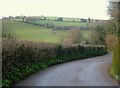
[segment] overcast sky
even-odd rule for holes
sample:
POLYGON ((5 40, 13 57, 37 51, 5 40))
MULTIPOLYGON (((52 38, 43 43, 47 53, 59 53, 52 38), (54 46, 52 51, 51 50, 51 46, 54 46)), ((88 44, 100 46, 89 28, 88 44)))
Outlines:
POLYGON ((109 0, 4 0, 0 1, 2 2, 2 15, 5 16, 12 15, 10 16, 23 15, 29 16, 33 15, 42 16, 40 15, 51 16, 70 17, 73 17, 88 18, 88 17, 96 19, 108 19, 107 11, 108 1, 109 0))

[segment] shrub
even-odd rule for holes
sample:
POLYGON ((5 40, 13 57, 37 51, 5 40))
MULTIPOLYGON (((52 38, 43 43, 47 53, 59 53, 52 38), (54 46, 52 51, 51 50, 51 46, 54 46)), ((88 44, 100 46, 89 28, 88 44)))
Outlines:
POLYGON ((2 76, 3 80, 2 79, 3 86, 12 86, 12 84, 14 84, 18 81, 26 77, 31 74, 35 73, 35 72, 48 67, 52 65, 58 64, 61 63, 66 62, 77 59, 81 59, 89 57, 97 56, 106 54, 107 52, 108 51, 104 48, 106 47, 87 46, 75 45, 64 46, 59 44, 47 43, 38 43, 26 41, 18 41, 14 39, 3 39, 2 42, 3 45, 2 50, 2 66, 3 64, 2 72, 3 72, 2 76))
POLYGON ((112 51, 114 46, 115 46, 116 40, 116 36, 111 34, 110 34, 108 35, 107 35, 105 39, 107 48, 111 51, 112 51))
POLYGON ((94 31, 93 29, 92 37, 91 37, 93 44, 100 45, 105 45, 105 43, 106 31, 103 26, 99 25, 97 25, 95 29, 94 31))

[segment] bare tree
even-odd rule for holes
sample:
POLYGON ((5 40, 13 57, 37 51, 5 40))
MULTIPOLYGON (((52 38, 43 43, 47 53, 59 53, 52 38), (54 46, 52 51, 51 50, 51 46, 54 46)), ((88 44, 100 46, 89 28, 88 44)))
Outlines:
POLYGON ((120 27, 119 22, 120 24, 120 1, 118 2, 117 0, 113 0, 109 2, 108 11, 109 16, 110 14, 111 20, 112 20, 114 25, 113 29, 117 30, 117 34, 120 35, 120 27))
POLYGON ((74 44, 79 43, 82 41, 82 36, 80 30, 81 29, 71 29, 70 28, 69 33, 67 37, 67 41, 68 40, 72 43, 74 44))

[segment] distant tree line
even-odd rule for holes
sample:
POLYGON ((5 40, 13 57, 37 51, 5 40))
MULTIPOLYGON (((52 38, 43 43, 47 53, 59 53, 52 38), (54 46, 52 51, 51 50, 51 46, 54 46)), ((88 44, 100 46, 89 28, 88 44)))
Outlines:
MULTIPOLYGON (((16 17, 11 16, 7 17, 3 17, 3 19, 7 19, 11 20, 15 19, 13 20, 18 19, 20 20, 18 21, 23 21, 23 22, 27 21, 38 20, 48 20, 61 21, 67 21, 63 19, 65 18, 61 17, 56 17, 55 19, 51 19, 48 17, 41 15, 43 16, 14 16, 16 17)), ((69 22, 85 22, 83 23, 87 22, 89 23, 94 21, 91 20, 93 19, 87 18, 89 19, 81 18, 77 18, 80 20, 77 21, 73 18, 74 19, 69 22)))

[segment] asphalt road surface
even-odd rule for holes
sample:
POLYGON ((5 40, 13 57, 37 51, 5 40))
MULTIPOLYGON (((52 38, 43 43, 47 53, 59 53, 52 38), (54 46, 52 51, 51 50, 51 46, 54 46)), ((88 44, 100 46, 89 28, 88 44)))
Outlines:
POLYGON ((111 54, 107 54, 107 55, 91 58, 87 59, 79 60, 74 61, 53 66, 45 70, 39 72, 22 81, 15 85, 17 86, 118 86, 118 82, 109 75, 109 68, 111 64, 112 59, 112 55, 111 54))

